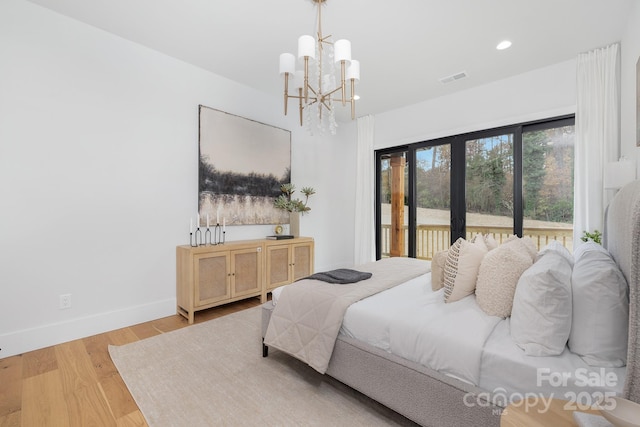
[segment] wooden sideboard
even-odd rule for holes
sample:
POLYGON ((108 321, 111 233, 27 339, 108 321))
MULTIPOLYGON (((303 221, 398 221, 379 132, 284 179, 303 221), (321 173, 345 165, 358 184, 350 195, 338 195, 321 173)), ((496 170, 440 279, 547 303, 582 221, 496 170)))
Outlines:
POLYGON ((272 240, 262 239, 230 242, 220 245, 206 245, 195 247, 185 245, 176 247, 176 279, 177 313, 187 318, 189 324, 193 323, 195 311, 201 310, 243 299, 261 296, 261 302, 265 302, 267 293, 276 287, 288 284, 314 272, 314 242, 312 238, 299 237, 294 239, 272 240))

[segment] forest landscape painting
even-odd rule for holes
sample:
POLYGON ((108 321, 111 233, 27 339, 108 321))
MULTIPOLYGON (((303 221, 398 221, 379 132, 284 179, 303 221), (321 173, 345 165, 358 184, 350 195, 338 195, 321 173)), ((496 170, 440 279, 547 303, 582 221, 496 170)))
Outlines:
POLYGON ((280 185, 290 182, 291 158, 291 132, 201 105, 199 109, 199 203, 200 227, 207 226, 207 214, 213 227, 217 221, 222 225, 275 224, 289 223, 288 214, 272 206, 275 198, 281 194, 280 185))

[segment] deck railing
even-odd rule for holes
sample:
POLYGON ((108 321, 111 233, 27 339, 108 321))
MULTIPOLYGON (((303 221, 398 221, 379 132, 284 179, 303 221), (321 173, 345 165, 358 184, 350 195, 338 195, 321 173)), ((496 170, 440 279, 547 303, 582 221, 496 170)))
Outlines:
MULTIPOLYGON (((430 260, 436 252, 449 249, 450 243, 450 227, 447 225, 419 225, 417 228, 416 249, 416 254, 417 258, 430 260)), ((539 250, 545 246, 552 240, 557 240, 564 246, 571 251, 573 246, 573 228, 525 228, 523 234, 533 240, 539 250)), ((469 239, 479 233, 492 235, 497 242, 501 243, 513 234, 513 227, 477 226, 466 226, 466 238, 469 239)), ((382 257, 388 257, 390 249, 390 232, 391 226, 388 224, 382 224, 382 257)), ((405 241, 408 242, 408 227, 405 226, 405 241)), ((405 242, 405 255, 408 252, 408 246, 405 242)))

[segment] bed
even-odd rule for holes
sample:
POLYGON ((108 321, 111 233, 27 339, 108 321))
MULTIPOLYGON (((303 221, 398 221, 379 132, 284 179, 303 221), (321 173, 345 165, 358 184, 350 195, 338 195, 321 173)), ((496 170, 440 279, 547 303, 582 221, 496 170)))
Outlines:
MULTIPOLYGON (((607 210, 603 244, 623 276, 628 313, 623 328, 616 329, 624 332, 624 361, 609 357, 612 363, 592 363, 584 351, 578 355, 565 346, 554 356, 539 355, 540 347, 513 342, 512 333, 522 321, 515 313, 525 313, 524 308, 516 312, 516 301, 524 301, 521 296, 514 297, 514 316, 489 315, 478 308, 483 293, 467 295, 452 304, 443 304, 444 289, 434 290, 426 285, 431 275, 430 266, 416 260, 376 262, 371 265, 358 266, 356 270, 371 270, 376 277, 386 276, 378 288, 370 290, 371 296, 354 295, 347 287, 339 290, 343 295, 323 295, 318 316, 336 311, 335 305, 323 303, 336 297, 346 307, 338 325, 314 335, 315 340, 310 348, 284 350, 321 372, 325 373, 422 425, 445 426, 499 425, 501 411, 508 403, 535 390, 536 395, 556 397, 586 403, 585 399, 616 394, 640 403, 640 364, 638 360, 640 323, 638 287, 640 283, 640 180, 620 190, 607 210), (473 326, 469 329, 454 327, 453 317, 473 326), (329 359, 309 360, 304 357, 327 352, 329 359), (401 284, 391 283, 394 276, 402 276, 401 284), (561 376, 568 372, 574 375, 561 376)), ((273 337, 279 317, 272 318, 285 290, 275 290, 272 300, 263 305, 262 335, 270 346, 282 349, 273 337)), ((573 336, 574 329, 578 330, 590 320, 575 322, 575 310, 569 345, 578 349, 580 335, 573 336)), ((302 280, 323 291, 329 288, 316 280, 302 280)), ((360 292, 370 281, 366 280, 352 286, 360 292)), ((543 265, 539 253, 533 265, 543 265)), ((573 305, 580 301, 574 294, 573 305)), ((264 345, 263 356, 267 356, 268 350, 264 345)), ((518 285, 517 292, 525 287, 518 285)))

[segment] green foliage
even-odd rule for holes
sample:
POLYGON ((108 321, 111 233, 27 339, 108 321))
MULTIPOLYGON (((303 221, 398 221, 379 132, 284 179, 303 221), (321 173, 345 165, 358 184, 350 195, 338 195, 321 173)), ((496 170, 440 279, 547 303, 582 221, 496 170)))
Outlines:
POLYGON ((590 240, 596 243, 601 244, 602 244, 601 237, 602 237, 602 233, 598 230, 594 230, 594 232, 592 233, 585 231, 583 231, 583 236, 581 237, 581 241, 586 242, 590 240))
POLYGON ((233 194, 251 196, 258 196, 277 197, 280 193, 279 189, 283 182, 288 182, 290 179, 290 172, 288 168, 285 171, 283 178, 280 179, 271 174, 260 174, 252 172, 247 174, 228 171, 224 172, 217 170, 213 164, 209 162, 207 157, 201 155, 199 162, 199 190, 201 193, 206 192, 213 194, 233 194))
MULTIPOLYGON (((527 220, 573 223, 573 126, 568 126, 523 133, 522 151, 522 188, 524 216, 527 220)), ((456 141, 452 143, 463 143, 465 147, 465 200, 467 212, 511 217, 514 213, 514 137, 510 135, 499 135, 474 140, 456 141)), ((451 144, 417 149, 416 154, 416 178, 415 195, 417 208, 450 209, 450 198, 451 144)), ((380 163, 381 171, 380 184, 381 203, 391 203, 390 160, 384 159, 380 163)))
POLYGON ((291 212, 300 212, 303 214, 312 210, 307 205, 310 196, 316 193, 312 187, 303 187, 300 191, 305 197, 304 201, 293 198, 293 193, 295 193, 295 186, 290 183, 285 183, 280 186, 280 190, 283 194, 277 197, 274 202, 274 207, 291 212))
POLYGON ((471 212, 496 215, 510 215, 509 207, 513 198, 512 191, 505 191, 508 187, 507 183, 512 182, 513 166, 513 145, 512 136, 502 136, 466 141, 466 189, 467 212, 471 212))
POLYGON ((547 150, 547 137, 544 131, 528 132, 523 135, 524 142, 523 147, 523 192, 526 196, 524 210, 524 216, 527 218, 537 218, 540 211, 540 192, 544 184, 544 179, 546 174, 545 161, 547 150))

